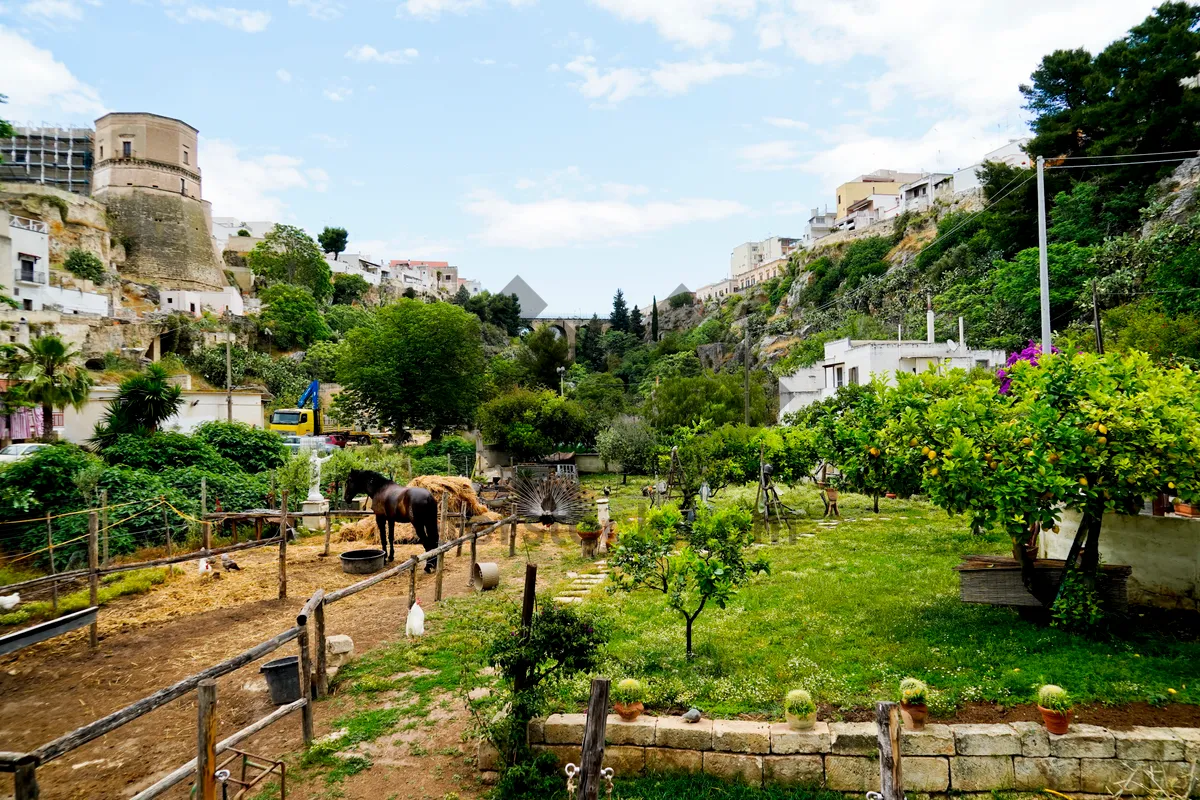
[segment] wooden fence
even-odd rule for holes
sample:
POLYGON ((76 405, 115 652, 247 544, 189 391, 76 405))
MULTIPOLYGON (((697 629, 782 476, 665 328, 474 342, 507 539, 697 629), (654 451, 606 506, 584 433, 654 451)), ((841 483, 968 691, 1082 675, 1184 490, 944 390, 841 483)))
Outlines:
MULTIPOLYGON (((296 711, 300 711, 303 740, 306 747, 312 743, 314 729, 312 698, 329 694, 325 666, 325 606, 409 572, 409 606, 415 601, 417 566, 429 559, 470 543, 471 563, 468 574, 474 576, 478 539, 507 529, 510 556, 514 554, 518 516, 511 515, 480 530, 467 533, 464 514, 459 537, 350 586, 330 592, 320 589, 302 606, 295 625, 269 639, 229 659, 186 678, 128 706, 70 732, 27 753, 0 751, 0 772, 14 772, 15 800, 36 800, 41 796, 36 773, 38 768, 193 691, 202 690, 198 700, 197 756, 134 796, 132 800, 151 800, 194 774, 198 798, 217 798, 216 756, 296 711), (301 699, 281 707, 221 741, 216 742, 216 693, 212 681, 269 655, 295 639, 298 643, 301 699), (315 626, 315 638, 309 636, 309 621, 315 626), (316 686, 310 685, 315 666, 316 686)), ((281 598, 286 596, 286 577, 282 572, 287 536, 278 537, 281 550, 281 598)), ((443 558, 438 558, 434 599, 441 600, 443 558)), ((274 542, 270 540, 237 546, 264 546, 274 542)), ((204 556, 193 553, 177 560, 192 560, 204 556)), ((95 579, 96 568, 87 573, 95 579)))

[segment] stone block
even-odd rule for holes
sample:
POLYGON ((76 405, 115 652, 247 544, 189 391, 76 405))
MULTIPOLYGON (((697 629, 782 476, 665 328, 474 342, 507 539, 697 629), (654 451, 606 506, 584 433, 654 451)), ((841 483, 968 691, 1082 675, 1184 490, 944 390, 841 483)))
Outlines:
POLYGON ((785 723, 775 723, 770 726, 771 752, 778 755, 799 754, 822 754, 830 752, 830 734, 828 722, 816 722, 810 730, 794 730, 785 723))
POLYGON ((697 750, 673 749, 654 747, 645 749, 645 759, 646 771, 654 773, 702 773, 703 762, 702 753, 697 750))
POLYGON ((1022 754, 1020 736, 1011 726, 1004 724, 965 724, 953 726, 957 754, 964 756, 1008 756, 1022 754))
POLYGON ((557 760, 559 767, 563 767, 568 763, 574 763, 578 766, 581 762, 581 745, 561 745, 541 744, 531 747, 536 752, 546 752, 554 755, 557 760))
POLYGON ((1048 735, 1043 725, 1035 722, 1022 722, 1009 723, 1011 727, 1017 732, 1021 742, 1021 755, 1028 757, 1050 757, 1050 749, 1048 735))
POLYGON ((1051 755, 1056 757, 1079 758, 1113 758, 1115 754, 1115 743, 1112 733, 1106 729, 1098 726, 1081 724, 1073 724, 1066 734, 1058 735, 1048 734, 1051 755))
POLYGON ((880 771, 878 759, 855 756, 843 756, 831 755, 825 757, 825 782, 827 788, 845 792, 853 792, 880 791, 880 771))
POLYGON ((500 754, 493 744, 485 739, 479 741, 477 748, 477 768, 481 771, 495 771, 499 769, 500 765, 500 754))
POLYGON ((645 754, 645 748, 633 746, 606 746, 602 763, 603 767, 611 767, 617 776, 630 776, 641 773, 644 769, 646 761, 645 754))
POLYGON ((902 758, 902 774, 905 791, 928 793, 943 793, 949 789, 949 759, 945 757, 920 757, 902 758))
POLYGON ((586 714, 554 714, 546 718, 543 727, 545 744, 567 744, 582 745, 584 730, 586 722, 586 714))
MULTIPOLYGON (((1187 787, 1190 776, 1191 766, 1188 762, 1169 762, 1113 759, 1081 759, 1081 788, 1083 792, 1111 795, 1119 793, 1135 796, 1153 795, 1161 797, 1181 794, 1187 787)), ((1194 786, 1193 795, 1199 793, 1194 786)))
POLYGON ((1014 787, 1013 757, 1008 756, 956 756, 950 759, 951 787, 955 792, 977 792, 1010 789, 1014 787))
POLYGON ((918 731, 902 729, 901 736, 901 756, 950 756, 955 754, 955 741, 953 729, 949 725, 935 724, 926 726, 924 730, 918 731))
POLYGON ((761 787, 763 778, 763 758, 757 755, 711 752, 703 752, 703 773, 724 779, 731 780, 739 779, 751 786, 761 787))
POLYGON ((1172 733, 1184 743, 1185 751, 1185 760, 1194 763, 1200 763, 1200 728, 1177 728, 1171 728, 1172 733))
POLYGON ((326 636, 326 645, 327 667, 339 668, 351 660, 354 654, 354 643, 350 636, 341 634, 326 636))
POLYGON ((606 743, 612 745, 654 746, 657 717, 640 716, 632 722, 625 722, 617 715, 608 715, 606 729, 606 743))
POLYGON ((499 781, 499 773, 495 771, 485 771, 480 773, 480 784, 487 786, 493 786, 499 781))
POLYGON ((1017 791, 1039 791, 1043 789, 1051 789, 1062 792, 1080 790, 1080 760, 1071 758, 1029 757, 1019 756, 1014 759, 1014 773, 1017 791))
POLYGON ((544 719, 538 718, 530 720, 527 730, 527 743, 531 745, 544 743, 545 739, 544 727, 545 723, 544 719))
POLYGON ((877 724, 873 722, 852 722, 848 723, 830 723, 831 753, 838 755, 865 755, 870 756, 877 755, 878 751, 877 724))
POLYGON ((819 787, 824 784, 824 768, 822 755, 806 755, 770 756, 763 758, 764 782, 783 785, 819 787))
POLYGON ((1112 731, 1115 745, 1115 757, 1119 759, 1156 761, 1182 761, 1185 756, 1185 743, 1168 728, 1155 728, 1138 726, 1126 731, 1112 731))
POLYGON ((713 745, 713 720, 703 719, 696 723, 689 723, 678 717, 659 717, 656 725, 655 744, 659 747, 668 747, 686 750, 711 750, 713 745))
POLYGON ((770 724, 763 722, 736 720, 715 720, 713 726, 713 750, 725 752, 757 754, 766 754, 770 752, 770 724))

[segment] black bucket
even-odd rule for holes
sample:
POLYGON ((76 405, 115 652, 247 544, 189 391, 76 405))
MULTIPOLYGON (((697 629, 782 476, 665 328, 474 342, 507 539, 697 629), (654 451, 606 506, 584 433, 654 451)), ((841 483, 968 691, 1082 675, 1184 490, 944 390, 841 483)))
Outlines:
POLYGON ((289 656, 264 663, 260 668, 260 672, 265 676, 270 694, 271 700, 274 705, 283 705, 294 702, 301 698, 299 663, 299 656, 289 656))

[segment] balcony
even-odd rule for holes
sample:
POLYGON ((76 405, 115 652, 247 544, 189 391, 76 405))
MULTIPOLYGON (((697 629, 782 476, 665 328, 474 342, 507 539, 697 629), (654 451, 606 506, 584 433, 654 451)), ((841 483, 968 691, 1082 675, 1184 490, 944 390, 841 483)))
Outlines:
POLYGON ((42 271, 17 268, 14 271, 14 282, 41 285, 47 284, 46 276, 46 272, 42 271))
POLYGON ((10 227, 21 230, 48 235, 49 231, 49 226, 44 222, 17 216, 10 216, 10 227))

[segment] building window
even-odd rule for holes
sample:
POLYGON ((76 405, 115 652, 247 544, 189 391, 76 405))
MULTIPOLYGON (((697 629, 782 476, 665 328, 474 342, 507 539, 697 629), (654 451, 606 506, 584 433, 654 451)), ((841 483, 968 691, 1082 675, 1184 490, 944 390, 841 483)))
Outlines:
POLYGON ((132 142, 128 141, 122 142, 122 147, 123 157, 128 158, 132 157, 132 142))
POLYGON ((181 178, 181 194, 186 196, 187 192, 186 191, 186 180, 181 178))
POLYGON ((859 382, 858 377, 858 368, 854 367, 849 369, 849 384, 857 386, 859 382))
POLYGON ((22 152, 17 152, 15 155, 15 159, 16 163, 25 163, 26 159, 26 153, 22 152))
POLYGON ((835 387, 840 388, 844 386, 844 372, 843 367, 837 367, 835 370, 835 387))
POLYGON ((982 360, 976 360, 975 363, 976 368, 983 369, 989 369, 989 362, 985 359, 982 360))
POLYGON ((27 311, 33 311, 33 303, 32 299, 23 299, 23 309, 27 311))
POLYGON ((104 156, 104 148, 102 144, 99 149, 99 151, 100 159, 103 160, 104 156))
POLYGON ((184 148, 182 156, 182 160, 185 165, 189 164, 189 155, 188 151, 184 148))

